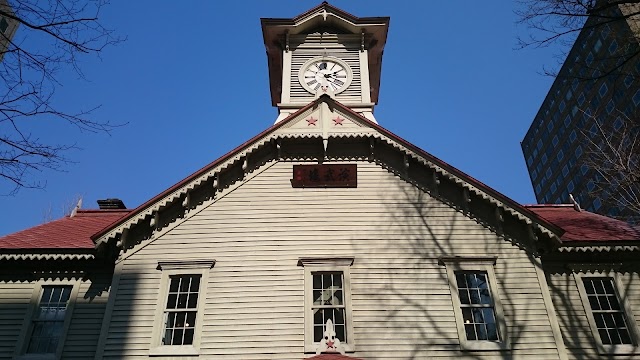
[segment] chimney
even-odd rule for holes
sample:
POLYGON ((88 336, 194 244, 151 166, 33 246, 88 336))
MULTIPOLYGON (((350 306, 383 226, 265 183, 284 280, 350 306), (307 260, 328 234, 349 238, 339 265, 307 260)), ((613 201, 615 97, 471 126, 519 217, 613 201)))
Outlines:
POLYGON ((122 200, 115 198, 109 198, 111 199, 97 200, 98 206, 99 204, 99 209, 103 210, 110 209, 126 209, 126 207, 122 200))

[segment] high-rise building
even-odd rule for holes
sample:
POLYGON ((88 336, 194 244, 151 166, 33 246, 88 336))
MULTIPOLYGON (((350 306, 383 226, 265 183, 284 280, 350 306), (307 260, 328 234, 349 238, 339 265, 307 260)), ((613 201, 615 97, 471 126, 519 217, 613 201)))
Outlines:
POLYGON ((616 146, 620 140, 619 136, 623 130, 628 129, 630 121, 640 116, 640 64, 638 40, 640 18, 636 15, 639 5, 626 5, 613 8, 607 17, 593 16, 586 21, 521 144, 537 201, 541 203, 569 203, 571 193, 576 201, 587 210, 628 220, 635 220, 621 190, 625 185, 617 185, 618 180, 602 175, 593 160, 601 158, 594 153, 600 151, 605 152, 610 144, 616 146))
POLYGON ((14 13, 11 7, 6 0, 0 0, 0 61, 2 61, 8 45, 15 34, 17 30, 19 23, 11 16, 14 16, 14 13))

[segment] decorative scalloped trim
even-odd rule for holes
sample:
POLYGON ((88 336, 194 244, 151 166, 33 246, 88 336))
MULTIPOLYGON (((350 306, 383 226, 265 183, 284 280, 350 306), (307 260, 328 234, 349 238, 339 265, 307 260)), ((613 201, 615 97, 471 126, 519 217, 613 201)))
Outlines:
MULTIPOLYGON (((277 132, 277 131, 255 142, 217 166, 202 174, 188 183, 177 189, 124 223, 102 236, 95 244, 99 245, 112 239, 124 230, 138 223, 176 199, 182 196, 188 191, 192 189, 241 160, 262 146, 272 141, 283 138, 291 138, 304 139, 321 138, 321 134, 277 132)), ((462 179, 454 175, 393 140, 370 128, 363 128, 364 131, 355 131, 348 133, 331 133, 329 138, 345 138, 372 137, 382 141, 411 157, 418 162, 430 168, 439 174, 467 189, 476 195, 486 200, 517 218, 560 243, 558 235, 540 224, 533 222, 529 217, 510 207, 462 179)))
POLYGON ((95 258, 95 256, 91 254, 0 254, 0 260, 91 260, 95 258))
POLYGON ((558 252, 569 253, 575 253, 580 252, 584 253, 589 252, 619 252, 636 251, 640 251, 640 246, 627 245, 623 246, 614 245, 610 246, 603 245, 595 246, 590 246, 577 246, 573 247, 567 246, 558 248, 558 252))

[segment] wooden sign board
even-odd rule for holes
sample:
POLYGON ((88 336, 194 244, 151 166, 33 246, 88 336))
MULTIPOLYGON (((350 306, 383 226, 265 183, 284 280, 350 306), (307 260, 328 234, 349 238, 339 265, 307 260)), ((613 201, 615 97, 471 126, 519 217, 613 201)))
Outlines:
POLYGON ((303 188, 307 187, 312 188, 326 187, 353 188, 357 187, 357 164, 316 164, 312 165, 293 165, 293 179, 290 180, 293 188, 303 188))

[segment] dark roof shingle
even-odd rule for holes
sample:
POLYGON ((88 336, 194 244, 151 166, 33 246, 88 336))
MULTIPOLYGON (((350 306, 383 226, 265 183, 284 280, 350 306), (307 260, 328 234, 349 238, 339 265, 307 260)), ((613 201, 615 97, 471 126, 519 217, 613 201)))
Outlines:
POLYGON ((525 205, 526 208, 541 218, 559 227, 566 232, 560 237, 563 242, 578 241, 635 241, 640 240, 640 232, 638 228, 630 225, 625 222, 583 210, 579 211, 575 209, 573 205, 559 204, 552 204, 548 205, 525 205))
POLYGON ((93 249, 95 246, 90 236, 127 214, 131 210, 78 210, 77 214, 71 218, 69 216, 11 234, 5 236, 0 238, 0 249, 11 250, 40 250, 51 249, 60 250, 65 249, 84 250, 93 249))

